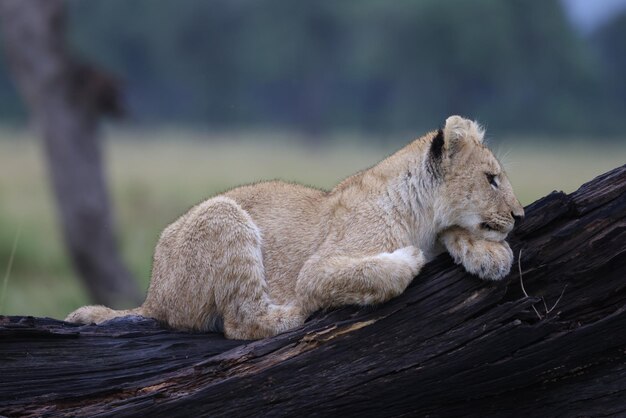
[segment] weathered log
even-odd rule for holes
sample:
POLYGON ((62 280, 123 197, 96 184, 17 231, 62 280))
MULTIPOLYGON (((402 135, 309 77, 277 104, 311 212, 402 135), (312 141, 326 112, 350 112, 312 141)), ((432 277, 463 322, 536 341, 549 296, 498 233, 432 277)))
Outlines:
POLYGON ((0 414, 11 416, 68 415, 224 416, 361 415, 391 416, 408 415, 453 416, 626 416, 626 165, 590 181, 570 195, 555 192, 526 208, 527 217, 510 237, 516 255, 522 254, 509 277, 500 283, 484 282, 466 273, 445 254, 428 265, 403 295, 377 308, 347 308, 317 314, 301 328, 269 339, 254 342, 228 341, 218 334, 185 333, 164 329, 154 321, 137 317, 120 318, 101 326, 79 326, 50 319, 26 317, 0 317, 0 414))

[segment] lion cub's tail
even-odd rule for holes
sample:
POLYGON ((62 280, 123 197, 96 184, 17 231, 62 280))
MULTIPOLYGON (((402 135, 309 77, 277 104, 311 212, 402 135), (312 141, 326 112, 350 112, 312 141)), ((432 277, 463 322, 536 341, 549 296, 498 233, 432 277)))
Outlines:
POLYGON ((84 306, 70 313, 64 320, 67 322, 87 324, 94 323, 98 324, 110 319, 130 315, 142 315, 142 307, 128 310, 116 310, 100 305, 90 305, 88 306, 84 306))

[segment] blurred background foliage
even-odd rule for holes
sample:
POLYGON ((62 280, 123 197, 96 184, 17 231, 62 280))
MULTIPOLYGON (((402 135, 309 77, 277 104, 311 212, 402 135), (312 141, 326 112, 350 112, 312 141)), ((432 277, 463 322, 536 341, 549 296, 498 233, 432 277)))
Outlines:
MULTIPOLYGON (((106 123, 104 131, 108 178, 117 217, 122 253, 144 288, 149 278, 152 250, 161 229, 196 202, 232 186, 262 179, 283 178, 330 189, 342 177, 372 164, 411 139, 440 126, 449 114, 460 114, 483 121, 524 205, 557 188, 570 192, 592 176, 626 162, 626 0, 507 0, 400 0, 396 1, 368 0, 70 0, 68 42, 81 58, 114 74, 122 84, 127 114, 123 123, 106 123), (594 10, 605 11, 603 19, 592 19, 594 10)), ((7 266, 18 230, 18 241, 0 313, 61 316, 87 301, 66 257, 40 148, 6 67, 5 58, 0 53, 0 273, 7 266)))
MULTIPOLYGON (((626 126, 626 81, 626 16, 613 18, 590 33, 581 33, 568 18, 564 4, 556 0, 533 1, 523 0, 432 0, 387 2, 376 0, 309 0, 305 1, 275 0, 191 0, 169 1, 135 0, 71 1, 69 42, 85 59, 113 72, 124 82, 129 110, 135 123, 186 123, 217 128, 248 127, 291 128, 315 135, 338 129, 363 130, 368 132, 423 131, 452 113, 469 114, 504 132, 570 135, 584 133, 619 134, 626 126)), ((0 74, 0 118, 17 119, 25 117, 4 69, 0 74)))

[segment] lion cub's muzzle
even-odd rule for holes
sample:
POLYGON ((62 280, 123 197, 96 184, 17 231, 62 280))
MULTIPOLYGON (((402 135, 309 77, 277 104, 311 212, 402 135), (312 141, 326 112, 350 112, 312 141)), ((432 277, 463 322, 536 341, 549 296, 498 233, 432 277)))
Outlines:
POLYGON ((517 201, 512 205, 511 206, 511 210, 510 215, 513 219, 513 223, 518 223, 522 221, 525 215, 524 209, 523 208, 519 201, 517 201))
POLYGON ((498 216, 493 219, 485 220, 479 225, 482 230, 486 232, 492 232, 502 234, 506 236, 512 231, 514 227, 516 222, 517 223, 523 219, 524 213, 522 209, 520 212, 511 212, 509 217, 498 216))
POLYGON ((498 215, 492 219, 484 221, 480 224, 480 228, 486 231, 491 231, 499 233, 506 234, 505 235, 512 231, 516 223, 519 223, 524 217, 524 211, 520 204, 512 209, 509 216, 504 216, 498 215))
POLYGON ((487 231, 491 231, 500 233, 504 234, 508 234, 513 228, 514 224, 513 222, 501 224, 502 223, 488 222, 483 222, 480 224, 480 228, 487 231))

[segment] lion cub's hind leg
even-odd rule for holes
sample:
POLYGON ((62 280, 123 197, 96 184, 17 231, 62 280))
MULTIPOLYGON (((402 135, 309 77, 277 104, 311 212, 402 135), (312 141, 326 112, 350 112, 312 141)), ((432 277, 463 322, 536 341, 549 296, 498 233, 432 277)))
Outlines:
POLYGON ((196 263, 211 264, 206 277, 200 278, 210 289, 206 289, 195 297, 199 298, 212 293, 214 297, 216 310, 222 317, 225 337, 236 339, 253 339, 271 336, 300 325, 305 321, 296 306, 274 304, 269 296, 262 256, 262 238, 259 230, 248 213, 233 200, 225 197, 217 197, 204 202, 195 209, 187 221, 189 228, 187 232, 195 238, 189 241, 196 242, 193 258, 196 263))

